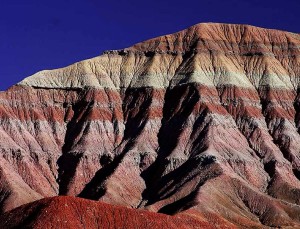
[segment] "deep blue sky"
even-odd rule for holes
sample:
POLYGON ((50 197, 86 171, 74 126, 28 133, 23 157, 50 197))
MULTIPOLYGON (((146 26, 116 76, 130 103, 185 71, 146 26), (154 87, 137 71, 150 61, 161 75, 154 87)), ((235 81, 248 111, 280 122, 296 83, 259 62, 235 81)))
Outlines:
POLYGON ((124 48, 140 41, 180 30, 200 22, 222 22, 227 23, 250 24, 263 27, 274 28, 300 33, 300 0, 177 0, 168 1, 160 0, 150 0, 146 1, 138 0, 106 0, 0 0, 0 90, 4 90, 24 78, 40 70, 57 68, 65 66, 80 60, 96 56, 106 50, 124 48))

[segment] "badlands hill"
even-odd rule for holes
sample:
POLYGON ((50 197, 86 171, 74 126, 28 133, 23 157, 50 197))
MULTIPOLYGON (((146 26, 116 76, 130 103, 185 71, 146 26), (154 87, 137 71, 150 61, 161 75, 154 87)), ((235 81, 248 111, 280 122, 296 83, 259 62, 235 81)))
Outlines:
POLYGON ((108 228, 113 224, 119 225, 121 218, 128 222, 132 220, 141 226, 147 217, 158 228, 181 228, 184 224, 187 228, 222 227, 300 227, 300 89, 300 34, 260 28, 254 26, 206 23, 198 24, 180 32, 152 39, 122 50, 107 51, 100 56, 74 64, 65 68, 39 72, 25 79, 5 92, 0 92, 0 206, 3 222, 2 226, 8 228, 25 223, 29 225, 51 225, 57 219, 61 219, 62 211, 52 211, 66 205, 72 205, 64 217, 69 222, 95 221, 102 222, 101 214, 111 215, 109 223, 101 226, 108 228), (99 216, 86 215, 89 205, 99 216), (40 217, 47 213, 49 222, 40 217), (74 197, 53 197, 58 195, 65 195, 74 197), (147 213, 136 209, 152 211, 147 213), (141 211, 145 215, 139 218, 141 211))

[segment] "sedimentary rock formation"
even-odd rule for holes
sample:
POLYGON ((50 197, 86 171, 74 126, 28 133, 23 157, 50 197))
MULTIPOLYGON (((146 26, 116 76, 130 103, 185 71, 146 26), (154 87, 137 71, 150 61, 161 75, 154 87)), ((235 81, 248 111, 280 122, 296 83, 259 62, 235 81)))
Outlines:
POLYGON ((300 70, 300 35, 292 33, 243 25, 213 24, 209 23, 196 25, 182 31, 143 42, 123 50, 109 51, 98 57, 80 62, 61 69, 40 72, 25 79, 5 92, 0 92, 0 144, 1 148, 0 167, 0 204, 2 213, 43 197, 67 195, 168 214, 189 214, 201 218, 200 222, 208 222, 217 216, 224 224, 244 227, 281 226, 300 227, 300 96, 299 92, 300 70))

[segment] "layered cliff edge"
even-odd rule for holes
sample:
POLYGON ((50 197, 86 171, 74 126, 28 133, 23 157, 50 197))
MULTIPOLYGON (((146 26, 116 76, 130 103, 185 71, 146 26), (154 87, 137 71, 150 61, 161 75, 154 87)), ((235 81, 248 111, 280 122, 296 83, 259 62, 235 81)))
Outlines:
MULTIPOLYGON (((300 34, 243 25, 206 23, 198 24, 180 32, 152 39, 122 50, 107 51, 98 57, 80 62, 61 69, 43 71, 25 79, 5 92, 0 92, 0 206, 2 212, 7 212, 21 205, 47 197, 67 195, 119 205, 172 215, 183 214, 201 218, 201 222, 212 222, 210 219, 218 217, 222 225, 234 225, 238 227, 300 227, 300 102, 299 88, 300 76, 300 34)), ((75 202, 82 199, 73 198, 75 202)))

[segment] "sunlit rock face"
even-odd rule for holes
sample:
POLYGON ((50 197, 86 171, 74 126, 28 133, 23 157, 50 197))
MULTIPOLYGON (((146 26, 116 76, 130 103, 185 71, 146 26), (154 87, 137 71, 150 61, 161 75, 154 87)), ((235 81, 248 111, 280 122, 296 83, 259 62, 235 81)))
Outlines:
POLYGON ((3 213, 24 204, 47 197, 66 195, 167 214, 179 214, 213 225, 225 225, 241 227, 285 226, 300 227, 300 95, 299 91, 300 71, 300 35, 292 33, 249 26, 207 23, 193 26, 177 33, 152 39, 122 50, 108 51, 97 57, 79 62, 65 68, 39 72, 25 79, 5 92, 0 92, 0 206, 3 213))

